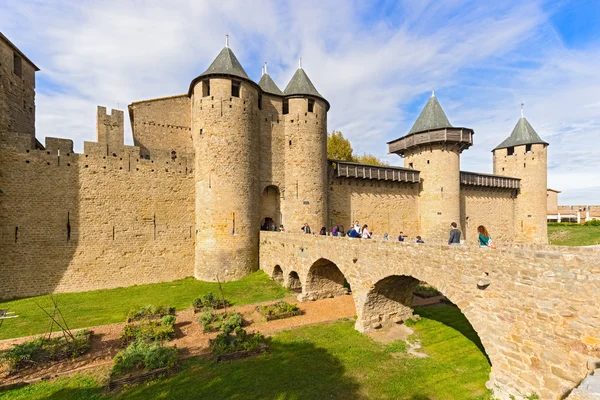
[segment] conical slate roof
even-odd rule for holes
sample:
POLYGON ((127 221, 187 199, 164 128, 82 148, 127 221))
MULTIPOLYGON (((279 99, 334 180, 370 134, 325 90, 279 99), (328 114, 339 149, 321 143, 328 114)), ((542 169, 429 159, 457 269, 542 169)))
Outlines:
POLYGON ((264 73, 261 78, 258 84, 259 84, 260 88, 266 93, 282 96, 284 94, 279 88, 273 80, 268 74, 269 73, 264 73))
POLYGON ((231 49, 225 46, 205 72, 203 72, 200 76, 210 75, 211 74, 223 74, 235 76, 249 80, 250 79, 239 61, 231 49))
POLYGON ((285 95, 310 95, 317 96, 323 98, 317 90, 307 75, 302 68, 298 68, 285 89, 284 92, 285 95))
POLYGON ((430 98, 409 132, 408 134, 430 130, 446 128, 452 127, 448 119, 436 97, 432 94, 430 98))
POLYGON ((521 116, 513 130, 510 136, 494 149, 494 150, 516 146, 520 145, 531 144, 543 144, 548 145, 548 143, 542 140, 524 116, 521 116))

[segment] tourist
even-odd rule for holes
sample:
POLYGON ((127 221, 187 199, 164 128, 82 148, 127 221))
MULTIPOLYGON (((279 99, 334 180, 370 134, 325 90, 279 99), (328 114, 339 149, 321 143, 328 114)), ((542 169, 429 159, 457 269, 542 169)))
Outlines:
POLYGON ((361 230, 358 219, 354 224, 354 228, 352 229, 356 230, 356 232, 360 235, 362 234, 361 230))
POLYGON ((356 229, 350 229, 347 234, 348 237, 351 238, 360 238, 361 236, 356 229))
POLYGON ((371 239, 371 233, 367 230, 368 226, 365 224, 362 228, 362 238, 365 239, 371 239))
POLYGON ((319 235, 327 235, 327 232, 326 227, 322 227, 319 233, 319 235))
POLYGON ((479 233, 478 237, 479 241, 479 246, 485 248, 491 248, 495 250, 496 246, 493 242, 485 226, 481 225, 477 228, 478 233, 479 233))
POLYGON ((402 231, 401 231, 398 237, 398 241, 400 242, 404 242, 404 240, 406 236, 404 236, 402 231))
POLYGON ((311 232, 311 230, 307 222, 306 222, 302 228, 300 229, 302 230, 304 234, 310 234, 311 232))
POLYGON ((384 232, 383 239, 384 241, 388 241, 389 239, 387 231, 385 234, 384 232))
POLYGON ((333 228, 332 232, 332 236, 338 236, 339 228, 339 226, 337 225, 333 228))
POLYGON ((285 232, 285 231, 284 227, 281 223, 279 227, 279 232, 285 232))
POLYGON ((452 221, 451 225, 451 229, 449 238, 448 243, 448 245, 456 246, 461 244, 460 243, 461 232, 457 227, 457 223, 452 221))
POLYGON ((338 236, 343 237, 345 236, 345 231, 343 225, 338 225, 338 236))
POLYGON ((424 242, 421 237, 422 236, 416 236, 416 243, 423 244, 424 244, 424 242))

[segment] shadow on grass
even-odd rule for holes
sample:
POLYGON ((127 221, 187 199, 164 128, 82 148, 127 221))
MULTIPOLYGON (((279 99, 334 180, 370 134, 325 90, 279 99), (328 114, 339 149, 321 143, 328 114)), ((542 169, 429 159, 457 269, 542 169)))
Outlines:
POLYGON ((365 398, 359 392, 359 383, 345 374, 345 370, 341 362, 326 350, 308 342, 281 343, 275 340, 271 343, 272 353, 253 358, 231 362, 219 363, 203 360, 195 359, 184 362, 184 371, 179 375, 144 386, 140 386, 122 394, 122 398, 131 399, 165 398, 174 399, 189 399, 193 398, 204 399, 312 399, 322 398, 333 399, 360 399, 365 398))
POLYGON ((433 305, 415 307, 415 311, 422 317, 437 321, 456 330, 476 345, 485 356, 491 366, 491 362, 477 333, 470 323, 457 306, 444 304, 431 304, 433 305))

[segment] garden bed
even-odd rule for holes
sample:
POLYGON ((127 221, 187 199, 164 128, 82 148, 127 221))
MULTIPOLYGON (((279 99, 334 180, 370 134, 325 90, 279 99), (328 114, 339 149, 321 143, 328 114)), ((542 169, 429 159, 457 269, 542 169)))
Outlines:
POLYGON ((85 354, 91 347, 91 338, 93 334, 90 330, 85 329, 79 331, 72 335, 72 337, 68 336, 51 338, 39 337, 27 342, 15 345, 9 350, 3 351, 0 355, 0 361, 8 366, 8 371, 10 375, 31 367, 37 366, 70 358, 73 359, 85 354))
POLYGON ((264 317, 266 321, 289 318, 295 316, 302 315, 303 311, 298 308, 297 305, 290 304, 281 300, 280 302, 274 304, 268 305, 257 306, 256 311, 264 317))
POLYGON ((137 309, 133 309, 128 313, 126 321, 128 323, 136 321, 152 319, 160 319, 168 315, 175 315, 175 308, 168 305, 157 306, 151 305, 147 305, 141 307, 137 309))
POLYGON ((138 323, 129 324, 124 327, 121 339, 123 347, 128 345, 135 341, 140 340, 148 342, 161 341, 167 341, 172 340, 175 336, 174 324, 176 319, 175 315, 165 315, 160 321, 154 320, 143 320, 138 323))
POLYGON ((230 353, 227 353, 216 356, 216 361, 218 362, 225 361, 229 361, 241 359, 260 354, 267 352, 270 352, 270 348, 265 342, 258 347, 254 349, 234 352, 230 353))
POLYGON ((198 313, 203 311, 207 309, 212 309, 216 310, 225 308, 231 306, 231 304, 228 300, 224 299, 219 299, 214 296, 212 292, 207 295, 195 298, 192 302, 192 304, 194 311, 194 313, 198 313))
POLYGON ((234 330, 238 327, 241 327, 245 324, 242 316, 239 312, 233 311, 216 313, 211 309, 205 310, 199 318, 199 322, 202 326, 205 333, 220 331, 226 332, 230 332, 234 330))
POLYGON ((168 376, 178 371, 178 367, 172 367, 170 368, 161 368, 157 369, 147 372, 135 374, 122 378, 116 379, 109 379, 107 386, 108 391, 112 391, 126 385, 131 385, 144 382, 158 377, 164 376, 168 376))

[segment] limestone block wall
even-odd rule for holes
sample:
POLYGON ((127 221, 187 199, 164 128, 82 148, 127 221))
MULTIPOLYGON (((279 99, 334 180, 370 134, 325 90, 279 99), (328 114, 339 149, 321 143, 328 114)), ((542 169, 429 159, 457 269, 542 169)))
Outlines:
POLYGON ((482 224, 487 228, 493 240, 497 242, 502 242, 509 243, 515 240, 514 226, 516 202, 516 193, 511 190, 465 186, 462 186, 460 195, 461 207, 461 219, 460 223, 462 232, 461 238, 472 244, 478 244, 478 238, 477 227, 482 224))
POLYGON ((69 140, 49 139, 47 150, 27 149, 18 138, 4 136, 0 150, 0 275, 2 279, 0 298, 36 295, 45 293, 82 291, 180 279, 193 274, 194 244, 194 183, 193 163, 181 158, 175 163, 170 159, 158 159, 146 160, 129 157, 137 148, 126 148, 115 156, 61 152, 60 158, 51 144, 68 150, 69 140))
POLYGON ((25 59, 21 57, 21 77, 14 73, 14 55, 20 56, 0 37, 0 132, 12 132, 27 133, 33 135, 35 134, 35 67, 25 59))
POLYGON ((162 150, 169 154, 173 151, 180 153, 193 153, 193 147, 191 127, 190 100, 187 94, 180 95, 135 102, 128 106, 133 136, 134 144, 142 149, 142 155, 149 154, 147 149, 162 150))
POLYGON ((343 178, 334 178, 330 170, 329 179, 329 220, 327 227, 329 232, 335 225, 342 224, 345 230, 349 229, 355 220, 359 221, 361 225, 367 224, 376 238, 382 238, 384 233, 388 233, 391 240, 396 240, 401 231, 406 235, 413 237, 421 234, 419 224, 419 184, 415 184, 395 182, 382 182, 374 180, 343 178))
MULTIPOLYGON (((488 385, 501 400, 513 395, 518 400, 535 391, 543 399, 561 399, 587 375, 589 359, 596 359, 600 348, 600 314, 590 300, 596 297, 600 280, 600 250, 596 249, 534 245, 501 246, 495 251, 475 246, 419 245, 412 243, 389 242, 283 233, 261 232, 260 267, 270 276, 279 265, 286 283, 292 282, 291 276, 298 275, 303 291, 300 298, 306 295, 306 284, 314 281, 315 266, 335 264, 350 284, 357 311, 357 330, 372 329, 391 320, 401 322, 407 306, 400 300, 405 296, 397 295, 397 307, 369 307, 379 283, 390 277, 395 277, 395 283, 401 282, 400 277, 412 277, 435 286, 460 308, 479 336, 493 366, 488 385)), ((412 280, 408 279, 406 287, 410 287, 412 280)), ((318 290, 312 285, 311 292, 318 290)))
POLYGON ((207 281, 226 281, 239 279, 258 269, 259 195, 259 135, 257 119, 258 88, 247 82, 241 82, 239 97, 232 96, 232 80, 224 78, 211 78, 210 83, 210 95, 204 92, 204 82, 200 81, 194 86, 192 101, 192 128, 195 151, 196 169, 196 245, 195 278, 207 281))
POLYGON ((527 151, 527 145, 514 146, 514 154, 508 156, 506 148, 494 151, 494 174, 515 177, 521 179, 519 192, 516 203, 515 226, 516 240, 523 242, 530 242, 548 244, 547 231, 547 146, 542 144, 533 144, 530 151, 527 151))
POLYGON ((277 186, 283 194, 285 187, 285 167, 285 139, 284 122, 282 116, 282 98, 262 93, 262 109, 258 111, 258 120, 260 132, 260 183, 263 189, 267 186, 272 185, 277 186))
POLYGON ((441 239, 447 237, 451 222, 459 223, 461 215, 460 210, 460 154, 454 144, 441 143, 429 145, 423 148, 412 150, 405 153, 404 168, 413 168, 419 170, 421 179, 419 224, 420 223, 421 236, 436 239, 441 239))
POLYGON ((327 105, 321 100, 316 98, 312 113, 308 111, 308 98, 289 98, 289 113, 282 116, 285 124, 285 148, 284 152, 285 184, 285 193, 282 204, 283 223, 288 230, 298 231, 306 221, 313 230, 317 230, 328 224, 327 212, 328 210, 327 191, 327 154, 326 150, 327 130, 327 105))

